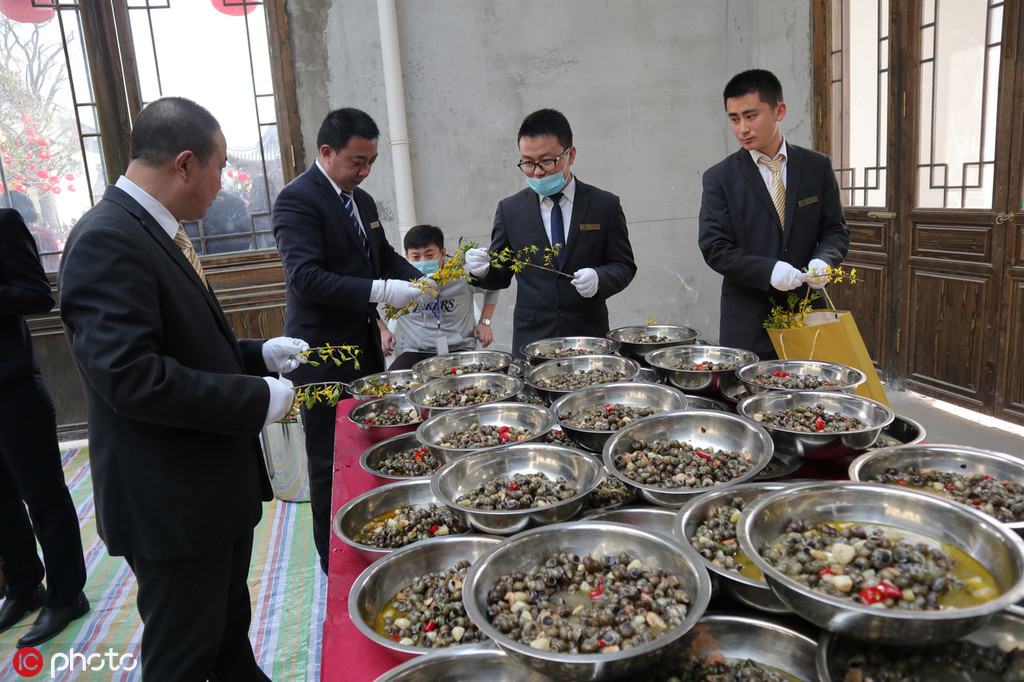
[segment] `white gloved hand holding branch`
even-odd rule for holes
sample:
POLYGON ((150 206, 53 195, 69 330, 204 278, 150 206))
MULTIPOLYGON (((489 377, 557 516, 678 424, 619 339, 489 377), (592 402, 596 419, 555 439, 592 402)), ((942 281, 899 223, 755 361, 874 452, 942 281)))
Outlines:
POLYGON ((584 298, 591 298, 597 293, 599 285, 599 278, 597 272, 591 268, 583 268, 575 272, 571 282, 579 294, 584 298))
POLYGON ((770 281, 771 286, 780 291, 790 291, 799 287, 805 280, 805 275, 788 263, 781 261, 777 261, 771 274, 770 281))
POLYGON ((830 282, 830 278, 828 274, 829 265, 821 259, 812 259, 807 265, 805 277, 807 285, 813 289, 820 289, 830 282))
POLYGON ((478 277, 482 277, 486 275, 490 267, 490 255, 486 249, 477 247, 468 250, 465 255, 466 269, 471 275, 478 277))
POLYGON ((301 364, 306 363, 307 359, 299 354, 309 351, 308 343, 300 339, 282 336, 269 339, 265 341, 261 349, 263 359, 268 370, 272 372, 283 373, 291 372, 301 364))

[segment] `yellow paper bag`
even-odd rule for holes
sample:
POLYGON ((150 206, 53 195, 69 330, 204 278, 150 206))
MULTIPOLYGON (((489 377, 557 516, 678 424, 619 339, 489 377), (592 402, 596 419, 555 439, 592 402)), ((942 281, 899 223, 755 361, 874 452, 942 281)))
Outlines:
POLYGON ((867 381, 856 389, 857 394, 891 406, 851 313, 843 310, 817 310, 807 314, 804 320, 806 327, 794 329, 766 329, 780 359, 802 359, 836 363, 857 368, 867 374, 867 381))

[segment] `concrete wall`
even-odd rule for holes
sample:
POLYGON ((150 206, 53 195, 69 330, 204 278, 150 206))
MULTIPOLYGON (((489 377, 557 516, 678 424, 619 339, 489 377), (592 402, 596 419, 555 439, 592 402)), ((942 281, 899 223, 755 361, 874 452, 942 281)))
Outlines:
MULTIPOLYGON (((784 85, 788 110, 783 132, 796 144, 811 145, 811 12, 809 0, 496 0, 396 0, 418 222, 441 225, 452 249, 459 235, 487 245, 497 201, 524 187, 515 135, 523 116, 541 107, 554 107, 565 113, 573 127, 577 158, 573 169, 580 179, 616 193, 622 198, 639 271, 630 287, 609 301, 612 327, 643 323, 651 313, 661 323, 694 326, 707 340, 717 340, 719 276, 706 266, 696 246, 701 172, 738 148, 724 113, 720 92, 731 75, 754 66, 774 70, 784 85)), ((309 162, 315 157, 315 134, 327 110, 352 105, 370 113, 381 128, 380 158, 363 187, 377 199, 392 242, 400 250, 376 3, 369 0, 304 0, 288 3, 304 146, 309 162)), ((495 348, 510 349, 515 284, 502 297, 495 315, 495 348)))

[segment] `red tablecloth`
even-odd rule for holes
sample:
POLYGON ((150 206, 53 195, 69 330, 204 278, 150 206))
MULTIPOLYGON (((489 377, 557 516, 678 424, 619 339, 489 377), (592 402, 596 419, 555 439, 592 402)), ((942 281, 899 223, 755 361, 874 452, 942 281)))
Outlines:
MULTIPOLYGON (((326 614, 324 625, 321 664, 321 681, 370 682, 401 662, 387 649, 371 641, 357 629, 348 617, 348 599, 351 586, 359 575, 369 564, 361 558, 332 532, 331 537, 326 614)), ((346 502, 374 487, 377 482, 359 466, 360 455, 374 443, 364 437, 363 432, 346 418, 348 413, 358 402, 351 398, 338 403, 335 442, 335 469, 332 502, 332 518, 346 502)))

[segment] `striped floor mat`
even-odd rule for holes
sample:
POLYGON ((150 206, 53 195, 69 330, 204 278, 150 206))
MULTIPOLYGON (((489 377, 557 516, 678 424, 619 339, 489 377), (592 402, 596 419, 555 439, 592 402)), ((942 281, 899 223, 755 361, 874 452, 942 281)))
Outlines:
MULTIPOLYGON (((83 681, 134 681, 142 679, 137 664, 142 627, 135 606, 136 587, 134 577, 121 557, 110 557, 97 534, 87 449, 81 448, 63 452, 64 474, 78 512, 86 558, 88 579, 85 590, 93 608, 86 617, 78 620, 54 640, 39 647, 42 669, 31 678, 18 675, 14 668, 18 652, 15 643, 31 623, 31 618, 0 635, 0 680, 49 679, 83 681)), ((310 505, 274 501, 265 504, 263 520, 255 530, 253 558, 249 578, 253 617, 250 635, 260 668, 275 681, 319 680, 322 631, 326 602, 326 576, 321 572, 312 539, 310 505)), ((31 666, 32 661, 22 655, 20 662, 31 666)))

